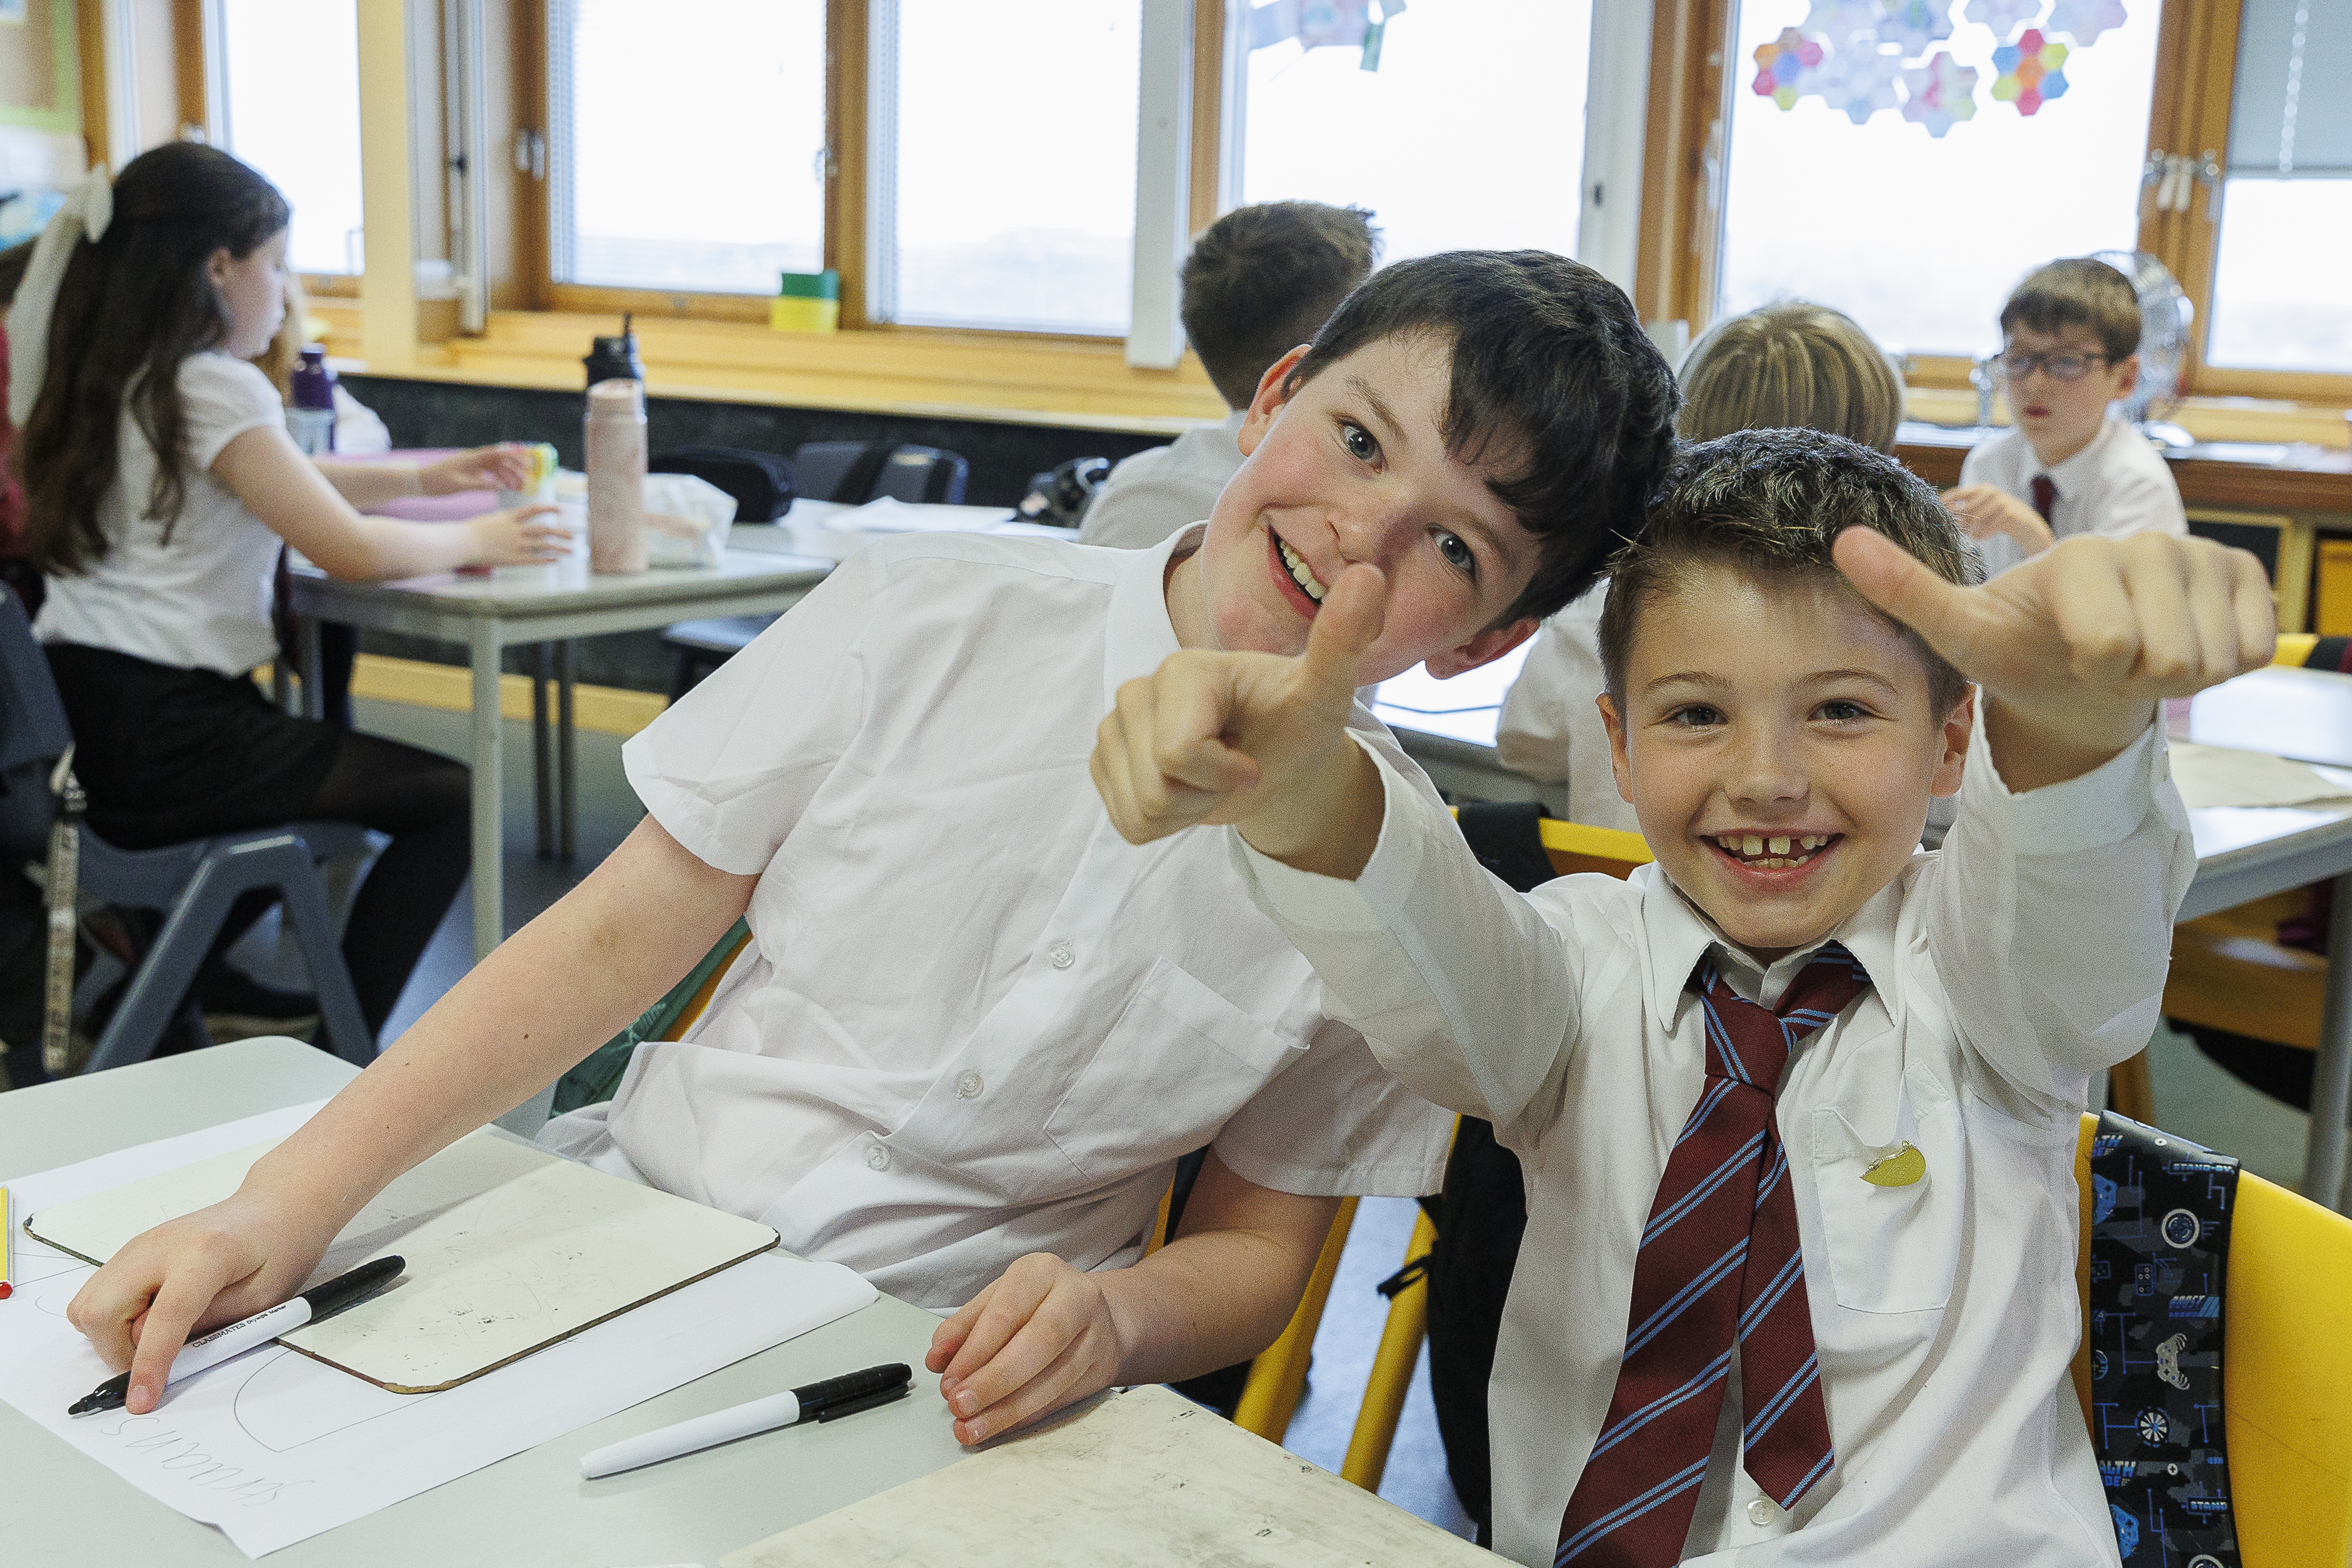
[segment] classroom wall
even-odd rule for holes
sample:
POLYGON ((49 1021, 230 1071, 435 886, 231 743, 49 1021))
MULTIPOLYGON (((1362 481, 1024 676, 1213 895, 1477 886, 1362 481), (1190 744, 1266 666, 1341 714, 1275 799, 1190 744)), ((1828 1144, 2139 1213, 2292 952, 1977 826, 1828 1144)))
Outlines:
MULTIPOLYGON (((785 454, 809 441, 887 438, 958 451, 969 463, 968 503, 1011 506, 1026 493, 1030 478, 1074 457, 1097 456, 1118 459, 1164 442, 1164 437, 1108 431, 656 397, 647 399, 649 450, 656 454, 691 445, 720 445, 785 454)), ((583 465, 583 395, 352 374, 342 377, 344 388, 384 420, 395 447, 460 447, 495 438, 554 444, 563 465, 576 469, 583 465)), ((575 672, 583 682, 647 691, 667 690, 675 660, 655 632, 590 638, 576 644, 575 672)), ((362 634, 362 651, 458 665, 464 657, 450 645, 371 631, 362 634)), ((529 649, 509 649, 506 668, 527 672, 534 657, 529 649)))
POLYGON ((0 23, 0 122, 56 131, 79 131, 81 109, 72 0, 26 0, 23 21, 0 23))

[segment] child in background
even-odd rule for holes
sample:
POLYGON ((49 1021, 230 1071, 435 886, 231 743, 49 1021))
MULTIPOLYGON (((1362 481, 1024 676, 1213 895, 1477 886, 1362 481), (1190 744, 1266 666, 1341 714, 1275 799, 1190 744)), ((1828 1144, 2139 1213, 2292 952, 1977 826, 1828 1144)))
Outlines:
POLYGON ((1379 237, 1369 212, 1305 201, 1285 201, 1239 207, 1203 229, 1182 266, 1181 317, 1186 334, 1231 414, 1220 426, 1187 431, 1171 445, 1135 454, 1115 467, 1083 517, 1079 542, 1119 548, 1147 548, 1211 514, 1218 495, 1244 461, 1235 437, 1269 367, 1294 348, 1307 342, 1345 297, 1370 274, 1378 258, 1379 237))
MULTIPOLYGON (((1891 455, 1903 409, 1903 385, 1889 359, 1865 331, 1843 312, 1807 301, 1773 304, 1717 323, 1691 349, 1678 374, 1685 399, 1676 429, 1685 441, 1704 441, 1743 429, 1797 426, 1828 431, 1891 455)), ((1610 767, 1608 738, 1596 704, 1603 687, 1597 632, 1608 585, 1604 581, 1544 623, 1506 697, 1498 723, 1497 746, 1504 765, 1539 780, 1568 783, 1569 821, 1638 832, 1633 807, 1620 794, 1610 767)))
MULTIPOLYGON (((1381 1071, 1354 1030, 1326 1016, 1307 963, 1252 906, 1219 840, 1137 851, 1108 822, 1084 765, 1112 694, 1182 648, 1298 650, 1347 565, 1373 561, 1395 585, 1386 637, 1362 658, 1368 679, 1424 662, 1449 673, 1498 658, 1589 581, 1610 538, 1633 529, 1670 450, 1673 382, 1622 293, 1585 267, 1539 251, 1430 257, 1380 272, 1261 381, 1237 439, 1247 458, 1206 521, 1137 552, 988 535, 905 534, 865 549, 624 751, 649 817, 569 895, 497 949, 313 1120, 259 1162, 229 1201, 133 1239, 79 1293, 68 1313, 113 1366, 135 1363, 129 1407, 150 1410, 184 1333, 280 1299, 302 1284, 338 1230, 394 1176, 538 1090, 643 1012, 747 913, 754 938, 685 1041, 638 1046, 614 1101, 551 1122, 544 1140, 600 1167, 773 1226, 793 1251, 844 1263, 915 1303, 950 1312, 929 1355, 961 1441, 977 1443, 1110 1384, 1171 1380, 1225 1366, 1270 1344, 1297 1304, 1342 1193, 1418 1194, 1433 1187, 1452 1121, 1381 1071), (1175 1241, 1141 1256, 1177 1158, 1210 1147, 1175 1241)), ((1329 717, 1412 771, 1393 740, 1345 693, 1329 717)))
POLYGON ((548 509, 495 513, 453 528, 359 516, 352 505, 403 493, 483 487, 524 462, 520 451, 487 448, 433 464, 357 467, 338 490, 292 445, 278 393, 251 363, 278 332, 285 309, 288 205, 266 179, 218 149, 179 142, 133 158, 110 187, 102 170, 83 183, 43 237, 9 315, 10 412, 19 429, 15 462, 26 483, 28 556, 48 583, 37 623, 72 726, 92 829, 131 850, 304 818, 356 822, 392 835, 352 907, 342 950, 369 1028, 380 1029, 468 868, 467 771, 442 756, 287 716, 268 706, 248 676, 277 652, 269 617, 272 567, 283 542, 341 579, 405 576, 469 563, 551 560, 569 542, 548 509))
POLYGON ((2166 462, 2144 437, 2109 412, 2109 405, 2128 395, 2138 379, 2141 315, 2133 284, 2118 269, 2095 258, 2056 260, 2030 274, 2011 295, 1998 318, 2004 337, 2000 371, 2012 420, 2011 429, 1973 448, 1964 461, 1959 484, 1942 498, 1976 544, 1989 575, 1998 574, 2073 535, 2089 532, 2118 539, 2146 531, 2185 535, 2188 526, 2179 491, 2166 462))
POLYGON ((1096 768, 1114 820, 1137 842, 1223 820, 1258 901, 1294 940, 1386 1065, 1437 1102, 1489 1118, 1528 1167, 1530 1213, 1491 1382, 1497 1551, 1525 1564, 2069 1568, 2119 1561, 2097 1470, 2067 1373, 2080 1334, 2074 1149, 2090 1078, 2143 1047, 2160 1004, 2172 918, 2196 868, 2185 811, 2169 781, 2158 705, 2264 663, 2275 636, 2267 581, 2245 552, 2160 534, 2072 541, 1978 588, 1965 542, 1930 490, 1887 458, 1826 434, 1769 429, 1689 447, 1613 570, 1601 630, 1612 760, 1657 859, 1624 882, 1588 873, 1514 895, 1481 868, 1441 808, 1332 721, 1382 620, 1385 583, 1361 567, 1338 584, 1303 657, 1172 659, 1106 724, 1096 768), (1942 851, 1916 848, 1929 798, 1959 791, 1963 808, 1942 851))

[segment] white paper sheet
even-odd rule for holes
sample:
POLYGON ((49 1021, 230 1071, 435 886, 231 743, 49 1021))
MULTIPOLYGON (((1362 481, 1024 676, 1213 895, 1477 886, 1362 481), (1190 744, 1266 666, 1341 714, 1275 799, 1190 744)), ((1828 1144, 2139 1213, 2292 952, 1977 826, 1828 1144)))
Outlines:
MULTIPOLYGON (((154 1414, 66 1417, 65 1408, 108 1375, 108 1368, 63 1317, 66 1305, 92 1269, 18 1232, 16 1294, 0 1303, 0 1398, 152 1496, 194 1519, 217 1525, 250 1557, 297 1542, 616 1412, 854 1311, 877 1299, 874 1288, 850 1269, 771 1254, 748 1260, 450 1391, 398 1396, 273 1344, 175 1385, 154 1414)), ((289 1132, 318 1108, 313 1103, 161 1142, 8 1183, 20 1215, 289 1132)))
POLYGON ((2169 743, 2173 778, 2186 804, 2193 808, 2223 806, 2241 807, 2298 805, 2352 796, 2352 773, 2342 769, 2309 764, 2266 753, 2208 746, 2175 740, 2169 743))

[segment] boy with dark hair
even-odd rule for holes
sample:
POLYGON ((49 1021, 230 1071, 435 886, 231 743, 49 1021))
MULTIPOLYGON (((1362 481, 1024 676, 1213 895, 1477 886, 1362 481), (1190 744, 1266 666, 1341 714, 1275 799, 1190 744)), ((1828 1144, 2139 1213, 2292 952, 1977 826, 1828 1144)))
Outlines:
MULTIPOLYGON (((1541 253, 1459 253, 1382 273, 1259 387, 1238 437, 1249 458, 1204 525, 1132 553, 982 535, 908 535, 865 550, 624 752, 649 819, 571 894, 495 951, 309 1124, 259 1162, 230 1201, 136 1238, 81 1289, 68 1313, 114 1366, 136 1362, 130 1406, 147 1410, 187 1330, 246 1314, 299 1287, 348 1218, 393 1176, 540 1089, 673 986, 747 910, 754 939, 686 1041, 641 1045, 612 1104, 552 1122, 547 1139, 599 1166, 770 1224, 796 1253, 844 1262, 917 1303, 952 1312, 929 1355, 961 1440, 976 1443, 1113 1382, 1166 1381, 1228 1365, 1270 1343, 1294 1309, 1342 1193, 1422 1194, 1441 1169, 1449 1121, 1385 1075, 1353 1030, 1325 1016, 1312 971, 1251 904, 1220 842, 1137 851, 1108 826, 1082 764, 1110 693, 1181 647, 1297 651, 1345 565, 1376 561, 1393 586, 1388 632, 1363 654, 1368 672, 1475 668, 1516 646, 1547 608, 1594 572, 1611 537, 1634 527, 1670 446, 1673 384, 1622 294, 1585 267, 1541 253), (1210 1147, 1176 1241, 1140 1256, 1177 1157, 1210 1147)), ((1378 721, 1343 700, 1338 719, 1419 779, 1378 721)))
POLYGON ((2146 439, 2107 412, 2111 403, 2127 396, 2138 380, 2141 314, 2132 282, 2116 268, 2094 258, 2055 260, 2027 276, 2000 312, 2004 346, 2000 366, 2013 424, 2008 432, 1973 448, 1964 461, 1959 485, 1943 498, 1979 551, 1989 574, 1997 574, 2073 534, 2092 533, 2118 538, 2144 531, 2186 534, 2185 510, 2168 466, 2146 439))
POLYGON ((1115 468, 1081 521, 1080 542, 1122 548, 1146 548, 1210 514, 1218 494, 1243 462, 1236 434, 1268 368, 1289 350, 1310 342, 1347 294, 1370 275, 1381 243, 1370 212, 1306 201, 1283 201, 1240 207, 1218 219, 1199 236, 1182 268, 1181 316, 1188 338, 1232 414, 1221 425, 1188 430, 1169 446, 1137 453, 1115 468))
POLYGON ((2145 1044, 2162 990, 2171 920, 2196 864, 2184 811, 2168 778, 2157 705, 2263 663, 2275 636, 2266 581, 2246 553, 2168 535, 2071 540, 1982 587, 1935 496, 1888 458, 1828 434, 1779 429, 1728 436, 1684 453, 1642 535, 1616 557, 1602 628, 1614 768, 1657 860, 1625 880, 1575 875, 1517 896, 1482 871, 1439 806, 1336 723, 1388 600, 1380 572, 1351 569, 1297 658, 1180 655, 1105 723, 1095 766, 1114 821, 1138 841, 1221 820, 1258 901, 1300 948, 1385 1066, 1437 1102, 1492 1121, 1526 1166, 1530 1208, 1490 1384, 1496 1550, 1524 1563, 2068 1568, 2118 1561, 2091 1447, 2067 1378, 2079 1323, 2073 1156, 2089 1079, 2145 1044), (1958 792, 1963 807, 1940 852, 1916 849, 1929 798, 1958 792))

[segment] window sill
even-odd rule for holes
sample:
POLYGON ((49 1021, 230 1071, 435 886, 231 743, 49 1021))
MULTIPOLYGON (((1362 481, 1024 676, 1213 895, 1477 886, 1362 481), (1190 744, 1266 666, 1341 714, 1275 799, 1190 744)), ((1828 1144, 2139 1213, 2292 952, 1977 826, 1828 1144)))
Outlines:
MULTIPOLYGON (((2303 443, 2340 450, 2352 444, 2352 422, 2339 406, 2238 397, 2190 397, 2171 417, 2199 442, 2303 443)), ((1906 391, 1906 417, 1946 426, 1968 426, 1974 423, 1978 400, 1974 391, 1913 386, 1906 391)), ((1995 423, 2007 424, 2005 405, 1995 400, 1995 423)))
MULTIPOLYGON (((887 329, 822 333, 781 332, 745 323, 639 317, 636 331, 651 395, 1031 425, 1052 425, 1169 436, 1225 417, 1225 405, 1191 353, 1171 371, 1128 366, 1119 342, 932 330, 887 329)), ((556 312, 493 311, 484 335, 420 346, 414 363, 370 367, 354 358, 346 361, 355 373, 474 384, 579 390, 590 339, 615 328, 610 316, 556 312)), ((330 324, 329 348, 341 361, 358 353, 360 310, 314 300, 313 311, 330 324)))

